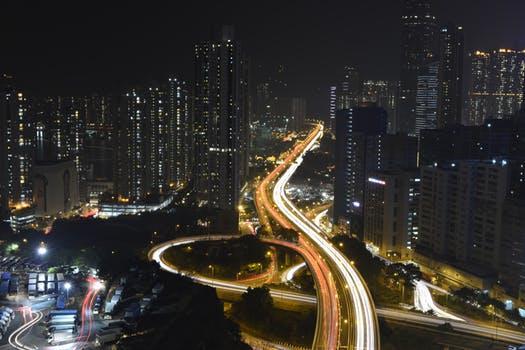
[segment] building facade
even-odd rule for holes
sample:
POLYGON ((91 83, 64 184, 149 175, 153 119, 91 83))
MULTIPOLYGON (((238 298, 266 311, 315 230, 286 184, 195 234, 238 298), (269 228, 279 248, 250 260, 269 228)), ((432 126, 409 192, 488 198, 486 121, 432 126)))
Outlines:
POLYGON ((437 126, 441 128, 450 125, 462 124, 463 96, 463 75, 464 53, 464 40, 463 27, 450 23, 441 27, 439 34, 439 49, 438 53, 439 63, 439 76, 437 126))
POLYGON ((510 175, 508 161, 501 159, 483 161, 474 161, 470 160, 454 162, 433 166, 423 167, 421 171, 421 188, 419 218, 419 237, 417 249, 424 254, 462 266, 467 270, 475 270, 498 271, 500 260, 500 251, 502 236, 503 204, 508 193, 510 175))
POLYGON ((329 108, 328 112, 329 118, 328 129, 333 133, 331 134, 335 134, 335 122, 337 107, 337 86, 330 86, 329 89, 329 108))
POLYGON ((525 68, 525 51, 518 51, 510 49, 501 49, 489 51, 476 51, 471 54, 471 83, 469 91, 469 110, 468 123, 471 125, 480 125, 487 119, 498 119, 507 118, 515 113, 520 107, 523 97, 523 84, 525 68))
POLYGON ((371 106, 357 107, 349 109, 338 110, 336 117, 336 147, 335 158, 334 211, 334 223, 349 227, 352 234, 362 239, 363 223, 364 188, 367 168, 366 166, 373 163, 367 159, 367 139, 374 135, 386 134, 387 122, 387 115, 385 110, 379 107, 371 106))
POLYGON ((403 170, 399 169, 391 171, 374 171, 369 173, 366 182, 364 226, 364 240, 378 248, 380 254, 393 260, 409 258, 412 249, 417 244, 418 236, 418 216, 420 173, 416 170, 403 170))
POLYGON ((395 133, 394 127, 395 121, 398 89, 397 82, 382 80, 363 80, 360 101, 362 103, 375 103, 377 106, 385 109, 388 115, 388 132, 395 133))
POLYGON ((405 0, 404 5, 403 14, 401 20, 401 63, 399 97, 398 108, 396 116, 395 131, 415 135, 417 84, 418 77, 422 68, 435 60, 435 49, 436 19, 431 10, 431 0, 405 0))
POLYGON ((355 67, 351 66, 344 66, 344 77, 342 81, 341 81, 337 90, 337 109, 339 110, 352 108, 358 105, 361 93, 361 80, 359 72, 355 67))
POLYGON ((36 128, 31 112, 30 102, 25 94, 14 87, 10 76, 3 76, 0 80, 0 133, 0 202, 4 218, 8 213, 10 207, 32 203, 32 175, 36 146, 36 128))
POLYGON ((433 129, 437 127, 438 101, 438 82, 439 62, 436 61, 429 64, 422 68, 417 78, 416 105, 415 135, 419 136, 421 129, 433 129))
POLYGON ((194 127, 195 151, 194 183, 197 194, 197 199, 200 205, 236 212, 239 200, 240 192, 246 178, 248 169, 248 140, 249 132, 247 62, 239 43, 233 39, 233 28, 224 26, 219 38, 195 45, 194 127))
POLYGON ((168 178, 170 187, 183 185, 189 182, 191 174, 191 169, 193 162, 193 149, 192 145, 193 141, 193 121, 190 109, 190 100, 187 82, 171 77, 168 81, 166 98, 167 102, 168 141, 167 146, 168 170, 168 178))

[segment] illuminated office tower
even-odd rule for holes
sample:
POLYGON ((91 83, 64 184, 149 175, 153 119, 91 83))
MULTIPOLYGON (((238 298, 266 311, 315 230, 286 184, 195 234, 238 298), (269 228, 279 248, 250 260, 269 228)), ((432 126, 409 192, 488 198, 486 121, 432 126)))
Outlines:
POLYGON ((193 122, 190 111, 189 104, 188 88, 186 82, 175 78, 170 78, 168 81, 166 95, 167 108, 168 140, 167 144, 168 174, 168 180, 171 187, 185 184, 189 181, 191 174, 191 170, 193 159, 192 155, 193 153, 192 145, 193 135, 193 122))
POLYGON ((449 125, 453 125, 462 123, 463 95, 463 73, 464 51, 464 42, 463 27, 452 24, 448 24, 440 28, 439 35, 439 77, 438 100, 437 126, 441 128, 449 125))
POLYGON ((377 104, 377 106, 385 109, 388 115, 388 131, 394 134, 394 127, 396 111, 397 83, 383 80, 363 80, 360 102, 369 102, 377 104))
POLYGON ((334 135, 335 133, 335 122, 337 106, 337 86, 330 86, 329 91, 329 123, 328 128, 334 135))
POLYGON ((424 67, 420 70, 420 74, 417 78, 416 105, 416 114, 415 135, 419 137, 420 130, 425 129, 433 129, 437 127, 438 83, 438 70, 439 72, 438 62, 433 62, 424 67))
POLYGON ((236 213, 239 202, 241 188, 246 180, 248 159, 248 105, 247 62, 239 43, 233 39, 233 27, 223 27, 219 38, 195 45, 194 127, 195 149, 194 183, 199 205, 231 211, 236 213))
POLYGON ((358 71, 355 67, 351 66, 344 66, 344 78, 339 85, 337 92, 337 110, 349 109, 358 105, 361 92, 361 83, 360 76, 358 71))
POLYGON ((436 31, 436 19, 431 12, 431 0, 405 0, 404 5, 403 14, 401 20, 402 29, 401 38, 401 65, 399 95, 398 107, 396 116, 395 131, 415 135, 416 127, 415 123, 416 119, 416 102, 418 79, 421 69, 434 60, 435 50, 434 40, 436 31))
POLYGON ((508 49, 500 49, 491 51, 475 51, 471 56, 471 84, 469 94, 469 116, 468 121, 470 125, 478 125, 483 124, 484 120, 493 118, 498 119, 507 118, 520 109, 523 93, 523 80, 525 69, 525 51, 519 51, 508 49))
POLYGON ((35 141, 36 131, 30 112, 30 106, 27 97, 20 91, 13 87, 11 77, 5 75, 0 78, 0 133, 0 205, 4 218, 10 207, 23 203, 32 203, 32 169, 34 160, 36 140, 35 141))

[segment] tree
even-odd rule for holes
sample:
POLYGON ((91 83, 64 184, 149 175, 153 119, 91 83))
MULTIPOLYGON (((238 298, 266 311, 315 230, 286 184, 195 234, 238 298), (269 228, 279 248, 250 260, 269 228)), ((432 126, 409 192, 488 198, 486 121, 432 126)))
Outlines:
POLYGON ((263 324, 270 320, 273 307, 273 300, 270 294, 269 288, 265 286, 253 288, 249 287, 245 293, 241 296, 241 300, 233 305, 233 311, 235 315, 250 322, 263 324))

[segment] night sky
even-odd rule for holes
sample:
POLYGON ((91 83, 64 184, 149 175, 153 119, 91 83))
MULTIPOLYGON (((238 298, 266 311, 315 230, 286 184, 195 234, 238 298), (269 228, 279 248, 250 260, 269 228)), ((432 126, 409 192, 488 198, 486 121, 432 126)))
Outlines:
MULTIPOLYGON (((37 95, 68 94, 73 95, 94 92, 114 92, 128 85, 143 83, 153 79, 162 80, 170 74, 191 80, 193 73, 193 44, 197 41, 207 39, 212 25, 223 24, 235 24, 236 33, 252 60, 252 78, 257 81, 280 64, 285 64, 292 94, 308 97, 309 113, 326 113, 326 88, 331 83, 337 81, 345 64, 355 64, 365 78, 380 79, 396 79, 399 73, 401 0, 335 1, 217 1, 141 1, 139 5, 113 1, 102 1, 66 2, 44 1, 36 5, 23 1, 2 2, 0 25, 0 70, 15 75, 19 86, 37 95)), ((467 49, 508 47, 525 48, 525 0, 434 0, 434 12, 441 23, 449 20, 464 25, 467 49)))

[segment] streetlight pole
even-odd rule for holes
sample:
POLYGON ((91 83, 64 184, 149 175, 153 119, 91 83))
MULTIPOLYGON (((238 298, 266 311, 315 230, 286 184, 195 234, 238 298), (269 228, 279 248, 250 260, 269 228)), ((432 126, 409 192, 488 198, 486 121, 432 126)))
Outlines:
POLYGON ((71 283, 69 282, 65 282, 64 287, 64 288, 66 291, 66 296, 68 303, 69 301, 69 291, 71 288, 71 283))

